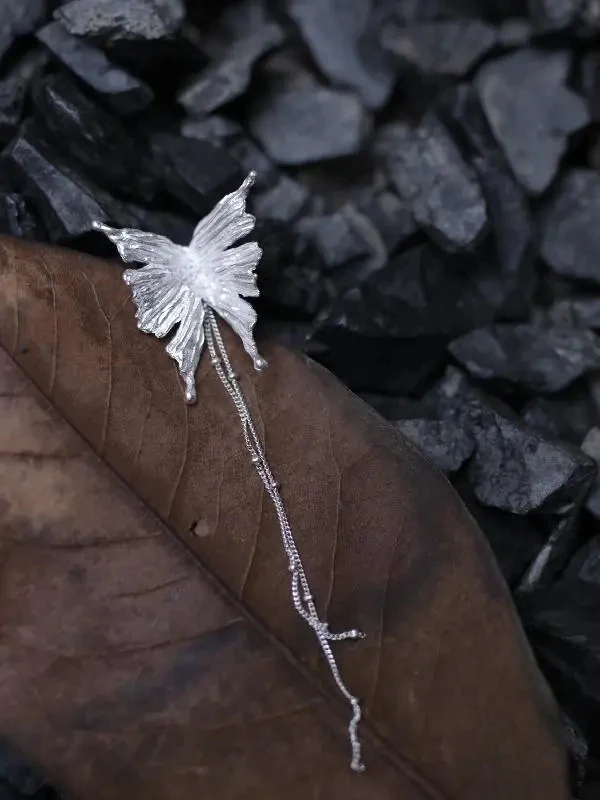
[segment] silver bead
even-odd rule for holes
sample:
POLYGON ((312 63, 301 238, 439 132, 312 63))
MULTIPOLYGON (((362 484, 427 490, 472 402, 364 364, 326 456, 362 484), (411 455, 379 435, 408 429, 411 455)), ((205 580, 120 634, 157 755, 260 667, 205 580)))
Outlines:
POLYGON ((258 357, 254 359, 254 366, 257 371, 264 371, 268 366, 268 362, 262 357, 258 357))

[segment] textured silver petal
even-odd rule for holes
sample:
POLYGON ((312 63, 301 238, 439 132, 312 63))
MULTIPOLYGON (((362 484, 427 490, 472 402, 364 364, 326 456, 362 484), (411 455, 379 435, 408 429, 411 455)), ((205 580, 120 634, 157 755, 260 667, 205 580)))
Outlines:
POLYGON ((94 227, 105 234, 116 246, 122 259, 127 262, 139 262, 145 266, 124 271, 124 279, 131 289, 139 328, 160 338, 165 337, 178 326, 165 350, 177 363, 186 387, 186 400, 191 403, 196 401, 195 374, 205 341, 204 324, 206 306, 213 308, 235 331, 258 370, 268 365, 258 352, 253 332, 257 317, 253 307, 242 298, 258 296, 255 271, 263 252, 255 241, 234 247, 235 242, 249 234, 255 226, 255 218, 246 212, 246 200, 256 174, 251 172, 238 190, 222 198, 208 215, 197 224, 189 247, 176 245, 166 237, 130 228, 114 229, 102 223, 95 223, 94 227))

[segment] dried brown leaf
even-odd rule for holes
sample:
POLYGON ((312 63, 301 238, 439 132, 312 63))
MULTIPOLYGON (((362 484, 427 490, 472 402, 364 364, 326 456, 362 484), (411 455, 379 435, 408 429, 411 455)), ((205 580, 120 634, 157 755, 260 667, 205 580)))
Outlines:
POLYGON ((364 700, 367 773, 358 777, 347 769, 346 706, 339 702, 312 637, 293 612, 275 517, 241 443, 236 416, 205 359, 198 378, 198 406, 186 407, 174 368, 159 342, 136 331, 132 307, 118 266, 70 252, 2 239, 0 251, 0 342, 50 400, 51 406, 6 362, 0 362, 3 426, 1 438, 0 732, 40 762, 65 790, 80 798, 318 798, 444 798, 456 800, 567 800, 566 764, 554 707, 523 636, 509 596, 481 534, 446 481, 376 415, 315 364, 273 345, 264 348, 271 367, 257 376, 231 336, 227 339, 280 481, 319 606, 335 627, 361 627, 368 639, 336 648, 346 681, 364 700), (127 489, 58 417, 57 408, 128 485, 127 489), (187 554, 170 531, 188 546, 187 554))

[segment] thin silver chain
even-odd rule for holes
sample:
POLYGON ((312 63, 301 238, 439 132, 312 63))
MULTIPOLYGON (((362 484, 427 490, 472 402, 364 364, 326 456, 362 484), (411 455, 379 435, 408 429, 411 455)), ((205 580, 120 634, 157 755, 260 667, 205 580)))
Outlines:
POLYGON ((242 433, 253 464, 274 506, 278 520, 284 549, 288 559, 288 566, 291 577, 291 593, 295 610, 313 630, 328 664, 335 683, 352 708, 352 715, 348 728, 351 751, 351 769, 361 773, 365 768, 361 756, 362 749, 358 734, 358 726, 362 716, 360 702, 347 688, 341 676, 330 642, 363 638, 365 634, 355 629, 337 633, 330 632, 326 621, 320 620, 280 492, 280 488, 272 472, 246 402, 231 364, 213 310, 207 307, 204 324, 207 343, 212 363, 220 380, 230 396, 236 408, 241 424, 242 433))

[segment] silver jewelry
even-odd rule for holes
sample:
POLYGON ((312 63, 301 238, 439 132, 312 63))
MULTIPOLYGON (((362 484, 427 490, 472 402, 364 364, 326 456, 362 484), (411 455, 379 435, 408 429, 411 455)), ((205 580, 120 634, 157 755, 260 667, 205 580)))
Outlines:
POLYGON ((196 401, 195 374, 205 340, 205 318, 207 306, 214 309, 237 333, 257 369, 264 369, 268 364, 258 353, 253 335, 257 312, 241 296, 259 296, 254 271, 263 253, 256 241, 231 248, 236 241, 252 232, 256 219, 245 211, 247 195, 255 180, 255 173, 251 172, 238 190, 224 197, 207 216, 198 223, 188 246, 176 245, 164 236, 129 228, 115 229, 96 221, 93 226, 113 241, 124 262, 140 262, 147 265, 140 269, 129 269, 124 272, 124 280, 131 287, 139 329, 163 339, 177 323, 179 328, 167 346, 167 352, 177 363, 186 387, 186 399, 190 404, 196 401))
POLYGON ((264 370, 268 363, 259 355, 253 336, 257 313, 243 297, 258 296, 255 271, 263 253, 256 242, 231 246, 254 229, 256 219, 245 211, 249 191, 255 180, 255 173, 251 172, 238 190, 224 197, 196 227, 188 247, 176 245, 166 237, 134 229, 116 229, 98 222, 93 225, 115 243, 122 259, 127 262, 141 262, 144 267, 124 270, 124 280, 131 287, 139 329, 163 339, 177 324, 178 328, 165 350, 178 363, 188 404, 196 401, 195 375, 204 343, 208 347, 211 363, 235 407, 240 421, 243 438, 253 464, 275 508, 291 579, 291 593, 295 610, 314 631, 338 689, 351 706, 352 715, 348 728, 351 750, 351 768, 359 772, 364 770, 358 733, 361 711, 359 700, 348 690, 342 678, 330 642, 363 638, 364 634, 354 629, 333 634, 319 616, 285 508, 279 487, 268 462, 249 409, 230 361, 218 326, 216 314, 226 321, 239 336, 256 369, 264 370))

